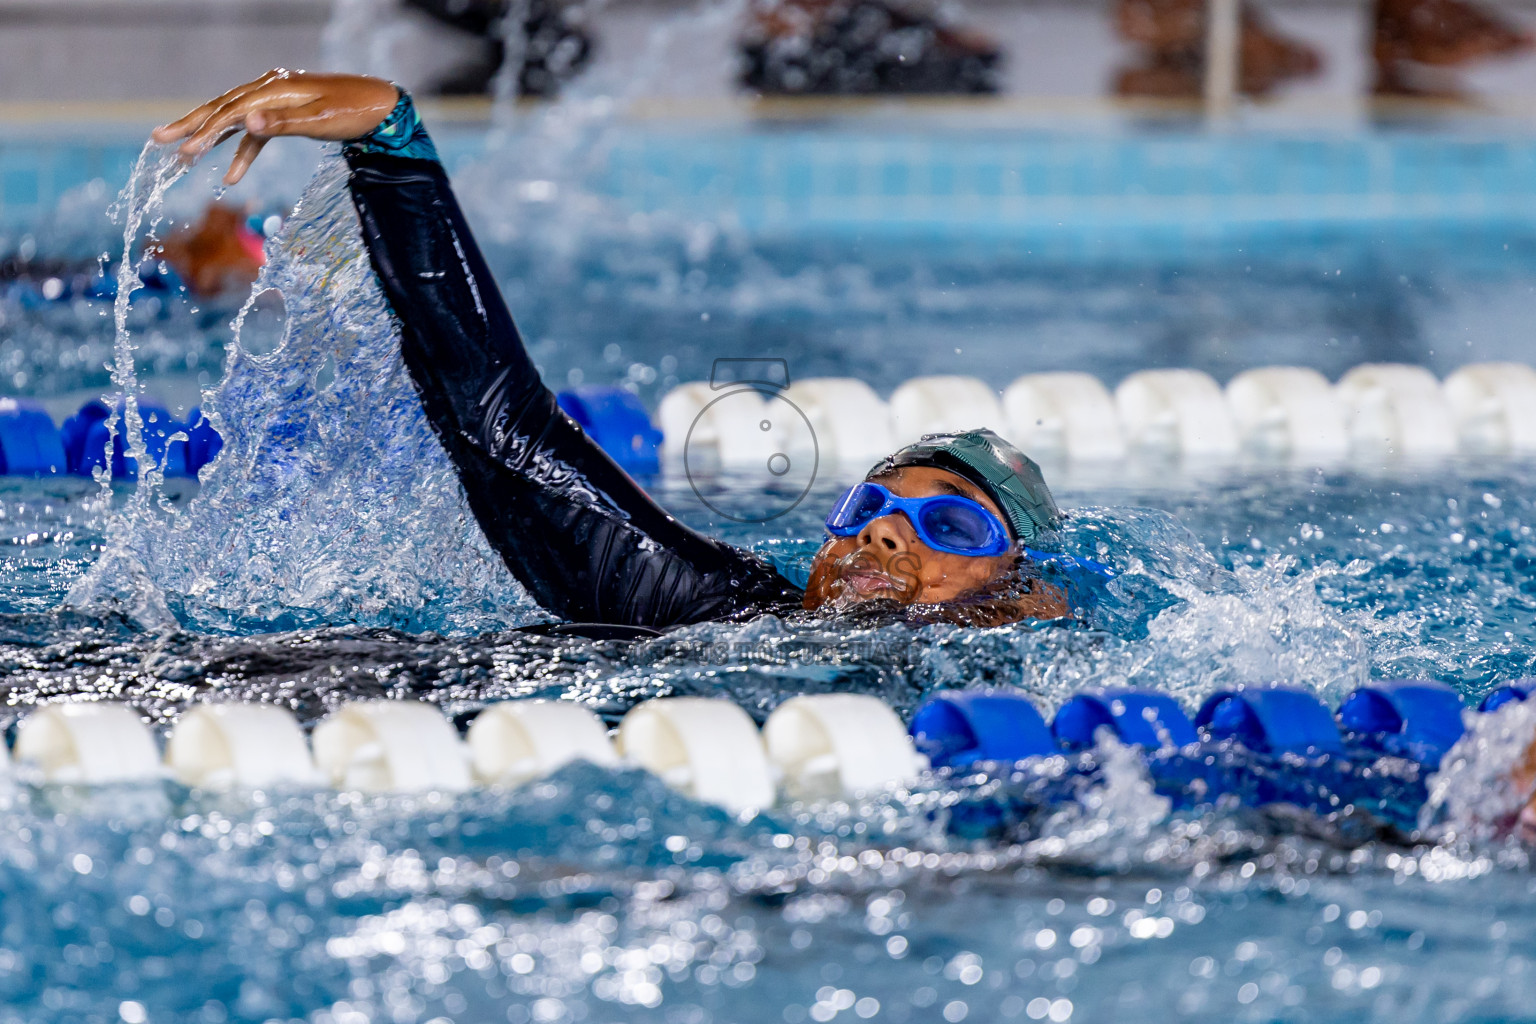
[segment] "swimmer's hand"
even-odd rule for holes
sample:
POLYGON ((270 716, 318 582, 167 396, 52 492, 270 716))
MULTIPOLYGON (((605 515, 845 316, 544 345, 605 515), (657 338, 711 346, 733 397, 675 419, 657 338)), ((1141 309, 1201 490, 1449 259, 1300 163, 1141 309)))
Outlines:
POLYGON ((223 180, 227 185, 238 182, 271 137, 297 136, 326 141, 344 141, 360 137, 377 127, 394 108, 400 96, 396 86, 384 80, 360 75, 330 74, 274 69, 253 81, 237 87, 200 106, 173 122, 155 129, 151 137, 160 145, 182 140, 178 153, 190 164, 232 135, 245 132, 223 180))

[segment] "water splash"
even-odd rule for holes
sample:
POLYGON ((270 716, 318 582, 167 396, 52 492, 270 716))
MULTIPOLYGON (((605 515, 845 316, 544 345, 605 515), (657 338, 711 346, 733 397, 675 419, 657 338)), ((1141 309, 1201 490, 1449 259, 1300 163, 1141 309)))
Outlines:
POLYGON ((327 71, 366 74, 392 79, 408 70, 402 66, 401 52, 410 41, 415 26, 398 17, 398 5, 387 0, 339 0, 333 5, 331 17, 321 36, 323 69, 327 71))
MULTIPOLYGON (((222 382, 204 394, 204 409, 226 441, 221 457, 203 472, 203 489, 184 509, 156 499, 158 475, 147 473, 109 527, 106 556, 71 593, 71 604, 123 603, 125 586, 132 591, 132 617, 149 627, 169 627, 179 621, 204 630, 293 628, 318 623, 350 622, 422 630, 485 631, 538 614, 483 539, 462 498, 454 471, 431 431, 399 354, 397 332, 362 244, 342 161, 334 156, 319 171, 280 234, 268 244, 268 261, 235 325, 222 382), (287 316, 281 339, 272 353, 258 356, 244 344, 244 325, 259 295, 280 295, 287 316)), ((123 330, 120 379, 131 386, 131 341, 123 330)))
MULTIPOLYGON (((1102 782, 1079 799, 1079 804, 1087 813, 1085 819, 1093 824, 1087 831, 1096 845, 1103 845, 1108 837, 1115 839, 1123 849, 1126 841, 1143 842, 1154 827, 1166 820, 1171 808, 1171 800, 1155 793, 1139 749, 1121 743, 1105 730, 1097 738, 1096 748, 1102 769, 1102 782)), ((1097 860, 1113 863, 1118 856, 1101 856, 1097 860)), ((1084 830, 1081 820, 1072 830, 1081 836, 1084 830)))
POLYGON ((1164 688, 1193 704, 1219 689, 1278 681, 1305 687, 1335 706, 1347 693, 1370 681, 1373 659, 1388 648, 1412 644, 1418 628, 1415 616, 1404 613, 1379 619, 1366 613, 1342 611, 1323 600, 1319 587, 1337 578, 1362 575, 1369 567, 1361 562, 1342 567, 1328 562, 1302 571, 1291 556, 1274 556, 1258 567, 1239 566, 1234 572, 1236 587, 1232 590, 1205 591, 1186 578, 1168 577, 1163 583, 1181 602, 1161 612, 1148 625, 1148 663, 1156 666, 1164 688))
MULTIPOLYGON (((563 85, 558 99, 523 117, 510 91, 507 67, 498 79, 497 98, 483 156, 456 170, 456 186, 487 241, 494 244, 536 245, 544 255, 571 269, 599 238, 632 236, 637 230, 671 240, 717 234, 717 226, 684 214, 645 221, 609 195, 602 186, 609 158, 638 102, 678 75, 674 51, 698 52, 688 41, 712 37, 741 18, 747 0, 700 0, 657 21, 648 31, 644 45, 630 54, 614 53, 563 85)), ((522 61, 523 46, 508 44, 508 64, 522 61)), ((589 15, 607 0, 588 0, 589 15)))
POLYGON ((1444 831, 1446 839, 1481 845, 1512 832, 1516 816, 1531 796, 1528 784, 1522 785, 1512 773, 1536 738, 1536 705, 1523 701, 1511 701, 1490 714, 1466 714, 1467 732, 1443 759, 1439 771, 1430 778, 1429 797, 1421 813, 1421 826, 1444 831))
POLYGON ((526 24, 532 0, 509 0, 508 6, 493 29, 501 38, 503 45, 503 60, 492 80, 491 91, 500 111, 515 109, 515 103, 521 94, 522 78, 528 55, 530 41, 526 24))
MULTIPOLYGON (((149 458, 139 411, 140 388, 135 363, 136 341, 128 325, 132 294, 143 287, 138 271, 141 233, 154 239, 166 193, 188 170, 173 148, 147 141, 113 211, 122 220, 122 255, 118 265, 113 314, 115 328, 111 380, 117 394, 103 396, 109 407, 121 403, 122 419, 110 419, 106 451, 112 451, 118 429, 124 430, 126 454, 138 464, 140 477, 127 502, 109 521, 101 554, 89 572, 71 588, 66 604, 76 608, 112 607, 146 629, 165 631, 177 623, 160 588, 154 584, 136 547, 136 524, 151 515, 163 481, 163 467, 149 458)), ((104 469, 97 469, 104 507, 110 507, 112 492, 109 458, 104 469)))
MULTIPOLYGON (((33 686, 93 689, 96 676, 109 672, 116 692, 170 718, 205 685, 260 700, 277 681, 311 715, 352 696, 405 695, 442 702, 450 713, 465 714, 496 699, 537 696, 575 699, 614 719, 643 698, 684 694, 728 696, 760 718, 797 693, 862 692, 907 713, 935 690, 982 685, 1019 686, 1050 709, 1084 688, 1140 687, 1171 692, 1190 708, 1216 688, 1278 680, 1308 687, 1333 700, 1415 640, 1416 618, 1334 606, 1320 593, 1344 572, 1328 563, 1305 570, 1282 558, 1228 572, 1165 512, 1101 509, 1079 512, 1066 535, 1068 550, 1096 557, 1098 540, 1113 536, 1122 573, 1088 613, 1088 628, 1026 625, 987 629, 799 617, 696 625, 636 644, 595 644, 578 639, 490 636, 448 641, 361 630, 341 623, 471 632, 535 615, 460 505, 454 476, 423 424, 386 333, 363 346, 373 354, 339 362, 336 380, 318 385, 314 342, 292 336, 317 326, 300 318, 271 357, 238 354, 213 406, 227 422, 231 447, 187 508, 151 519, 137 545, 184 621, 202 631, 302 631, 251 639, 186 635, 170 641, 99 643, 86 653, 69 641, 12 660, 17 701, 33 686), (391 380, 401 425, 392 433, 361 440, 357 423, 369 420, 391 380), (342 380, 355 370, 369 383, 368 398, 342 380), (396 540, 384 556, 374 537, 396 540)), ((815 545, 782 554, 793 568, 815 545)), ((344 285, 363 296, 365 282, 344 285)))
POLYGON ((1235 686, 1281 682, 1302 686, 1335 704, 1351 689, 1367 682, 1378 664, 1399 660, 1420 649, 1421 618, 1405 610, 1382 615, 1369 608, 1340 608, 1326 593, 1340 579, 1355 579, 1370 568, 1363 560, 1341 567, 1327 560, 1303 569, 1293 557, 1271 556, 1258 565, 1226 570, 1174 516, 1153 509, 1093 507, 1075 510, 1064 533, 1067 552, 1108 559, 1122 571, 1086 615, 1087 630, 1019 627, 983 631, 935 627, 925 630, 912 652, 910 674, 918 691, 983 684, 1018 686, 1053 706, 1085 688, 1140 687, 1172 693, 1191 709, 1212 692, 1235 686))

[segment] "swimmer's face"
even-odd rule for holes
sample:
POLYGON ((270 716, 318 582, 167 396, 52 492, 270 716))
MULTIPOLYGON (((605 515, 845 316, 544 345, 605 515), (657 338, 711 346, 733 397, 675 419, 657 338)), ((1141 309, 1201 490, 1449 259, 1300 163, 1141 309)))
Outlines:
MULTIPOLYGON (((995 582, 1010 573, 1018 558, 1014 551, 994 556, 968 556, 935 550, 922 542, 904 514, 894 513, 871 521, 854 536, 830 538, 815 556, 803 604, 807 609, 881 599, 908 605, 946 602, 995 582)), ((959 475, 939 468, 915 466, 901 468, 870 478, 901 498, 957 494, 971 499, 1005 522, 998 507, 981 489, 959 475)))

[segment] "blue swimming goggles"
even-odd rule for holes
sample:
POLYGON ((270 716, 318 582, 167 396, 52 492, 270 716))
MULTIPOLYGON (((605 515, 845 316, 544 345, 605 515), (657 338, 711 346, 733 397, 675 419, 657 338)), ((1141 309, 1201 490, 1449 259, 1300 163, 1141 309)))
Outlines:
POLYGON ((942 495, 914 498, 898 497, 879 484, 862 482, 848 489, 835 505, 826 520, 826 529, 835 536, 853 536, 874 520, 898 511, 906 517, 924 544, 936 550, 967 556, 990 556, 1003 554, 1012 548, 1011 536, 999 518, 974 500, 956 495, 942 495))

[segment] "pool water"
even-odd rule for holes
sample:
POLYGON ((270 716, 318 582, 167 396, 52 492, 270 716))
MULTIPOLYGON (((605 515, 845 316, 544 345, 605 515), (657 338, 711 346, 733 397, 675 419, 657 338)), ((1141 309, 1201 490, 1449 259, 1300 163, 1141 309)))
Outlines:
MULTIPOLYGON (((167 785, 83 791, 7 782, 0 814, 0 1021, 755 1021, 1452 1020, 1524 1020, 1536 987, 1534 890, 1524 849, 1478 831, 1477 787, 1533 728, 1528 711, 1513 707, 1437 813, 1221 808, 1175 812, 1152 789, 1136 755, 1109 745, 1089 753, 1093 780, 1053 808, 1028 802, 1062 765, 925 777, 913 788, 849 804, 787 805, 742 821, 677 795, 643 772, 577 765, 525 788, 438 799, 299 792, 219 797, 167 785), (982 835, 958 827, 977 806, 996 812, 982 835)), ((194 390, 198 372, 228 447, 203 483, 112 490, 84 480, 0 480, 0 665, 12 721, 38 702, 83 697, 130 700, 162 728, 193 700, 281 702, 308 722, 360 695, 433 701, 461 722, 492 699, 562 695, 614 719, 643 698, 673 694, 730 695, 759 720, 790 695, 851 690, 878 694, 904 714, 937 689, 1017 685, 1049 707, 1087 685, 1166 689, 1190 706, 1220 687, 1282 679, 1335 702, 1370 678, 1443 678, 1471 699, 1533 670, 1534 466, 1525 462, 1204 468, 1133 462, 1116 474, 1046 467, 1068 519, 1062 545, 1121 570, 1077 627, 1022 625, 999 629, 792 618, 697 626, 637 644, 532 636, 513 629, 544 618, 494 560, 415 404, 334 163, 325 162, 276 243, 262 286, 283 294, 230 328, 238 304, 135 306, 117 334, 110 307, 8 305, 0 342, 26 378, 12 389, 61 403, 111 382, 102 364, 138 344, 134 386, 194 390)), ((1536 275, 1536 235, 1521 223, 1241 229, 1213 248, 1032 256, 1029 241, 807 232, 803 239, 623 217, 559 239, 529 233, 583 203, 511 217, 486 201, 467 170, 465 196, 549 379, 633 383, 648 399, 722 355, 784 355, 798 374, 855 373, 882 390, 930 369, 971 371, 1000 386, 1030 368, 1091 368, 1109 378, 1150 365, 1195 365, 1222 376, 1251 365, 1297 361, 1335 373, 1368 357, 1420 360, 1438 370, 1520 349, 1511 327, 1536 275)), ((651 481, 660 500, 686 521, 804 573, 838 480, 826 479, 789 515, 749 526, 712 514, 681 478, 651 481)), ((765 499, 756 480, 709 480, 717 507, 750 511, 765 499)), ((140 183, 175 177, 151 152, 140 183)), ((1398 764, 1409 791, 1427 781, 1398 764)))

